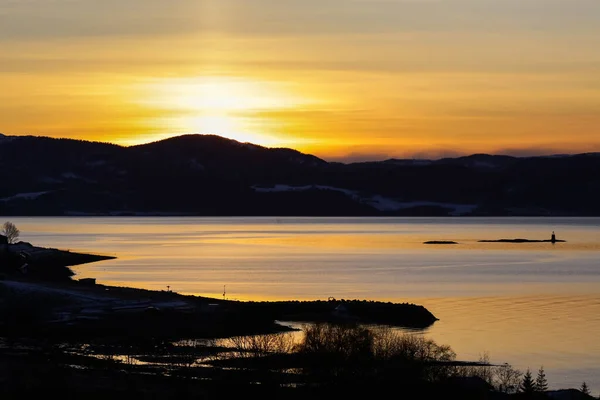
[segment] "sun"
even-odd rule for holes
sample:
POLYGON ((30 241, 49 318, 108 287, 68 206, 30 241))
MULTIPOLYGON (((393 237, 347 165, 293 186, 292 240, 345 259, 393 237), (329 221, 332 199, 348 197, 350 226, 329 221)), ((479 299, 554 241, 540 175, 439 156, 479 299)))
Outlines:
POLYGON ((185 109, 206 112, 237 112, 272 107, 278 105, 273 99, 261 94, 266 88, 259 88, 257 84, 244 81, 216 79, 206 80, 177 83, 170 83, 169 91, 173 92, 171 99, 172 106, 181 109, 185 109))

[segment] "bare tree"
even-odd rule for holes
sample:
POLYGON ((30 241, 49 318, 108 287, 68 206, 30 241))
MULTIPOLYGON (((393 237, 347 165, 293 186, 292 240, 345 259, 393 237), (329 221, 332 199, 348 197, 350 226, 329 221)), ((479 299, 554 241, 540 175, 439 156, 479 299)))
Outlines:
POLYGON ((518 391, 521 380, 522 373, 508 364, 505 364, 496 368, 495 373, 494 386, 498 391, 510 394, 515 393, 518 391))
POLYGON ((490 364, 490 358, 489 353, 485 352, 486 353, 481 354, 477 363, 478 364, 470 365, 456 366, 454 369, 456 376, 473 377, 478 377, 482 379, 489 384, 493 386, 495 382, 494 381, 496 374, 496 368, 490 364))
POLYGON ((12 222, 8 221, 3 224, 2 233, 6 237, 9 244, 13 244, 16 243, 19 238, 20 234, 20 231, 12 222))

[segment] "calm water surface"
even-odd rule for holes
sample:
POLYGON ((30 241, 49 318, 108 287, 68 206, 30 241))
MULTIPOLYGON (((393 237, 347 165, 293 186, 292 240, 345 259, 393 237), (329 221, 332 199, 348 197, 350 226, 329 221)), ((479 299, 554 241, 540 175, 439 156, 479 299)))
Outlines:
POLYGON ((585 380, 596 394, 600 389, 600 218, 278 218, 100 217, 74 218, 12 218, 22 232, 22 239, 37 245, 114 255, 119 259, 76 267, 77 277, 96 277, 100 283, 163 290, 168 286, 181 293, 221 297, 225 286, 227 298, 244 300, 269 299, 319 299, 336 298, 412 302, 424 305, 440 320, 424 333, 441 343, 451 345, 461 359, 476 359, 484 352, 488 352, 493 362, 507 362, 520 369, 545 367, 551 388, 578 387, 585 380), (552 230, 567 243, 529 243, 525 244, 479 243, 480 239, 520 238, 549 239, 552 230), (459 245, 423 245, 428 240, 456 240, 459 245))

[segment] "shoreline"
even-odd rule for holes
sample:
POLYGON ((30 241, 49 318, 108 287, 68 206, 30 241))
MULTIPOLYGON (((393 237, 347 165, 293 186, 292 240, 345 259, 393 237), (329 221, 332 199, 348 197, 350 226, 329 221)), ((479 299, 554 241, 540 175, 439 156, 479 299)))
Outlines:
POLYGON ((21 300, 35 307, 35 297, 44 297, 54 302, 65 303, 60 307, 56 306, 46 312, 61 315, 56 321, 68 322, 90 320, 90 312, 97 321, 110 319, 111 314, 125 310, 131 313, 153 311, 198 314, 205 318, 207 314, 223 314, 239 313, 245 316, 251 315, 257 320, 285 320, 293 322, 310 322, 349 321, 367 324, 382 324, 423 330, 438 320, 431 312, 424 307, 416 304, 373 301, 362 299, 295 300, 279 301, 241 301, 180 294, 169 290, 156 291, 129 287, 120 287, 97 284, 95 278, 74 279, 75 272, 69 267, 118 258, 114 256, 80 253, 52 248, 39 247, 27 242, 19 242, 0 248, 0 285, 16 296, 31 296, 21 300))

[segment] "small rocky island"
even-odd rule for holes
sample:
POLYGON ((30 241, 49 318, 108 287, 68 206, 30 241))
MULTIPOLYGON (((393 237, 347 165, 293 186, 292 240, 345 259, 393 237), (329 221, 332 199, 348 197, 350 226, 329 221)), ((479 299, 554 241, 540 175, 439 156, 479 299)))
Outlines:
POLYGON ((537 240, 518 238, 514 238, 516 239, 508 239, 486 240, 479 240, 479 242, 486 243, 550 243, 567 242, 564 240, 537 240))
POLYGON ((453 241, 439 241, 433 240, 435 241, 427 241, 422 244, 435 245, 453 245, 458 244, 457 242, 453 241))
POLYGON ((524 238, 509 239, 487 240, 481 240, 478 242, 484 242, 488 243, 490 242, 505 243, 550 243, 565 242, 567 241, 563 240, 556 239, 556 235, 554 231, 553 231, 551 235, 550 239, 542 240, 522 239, 524 238))

